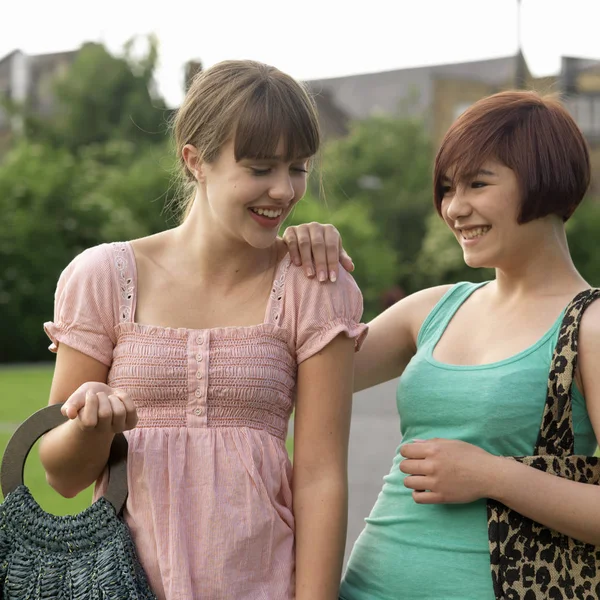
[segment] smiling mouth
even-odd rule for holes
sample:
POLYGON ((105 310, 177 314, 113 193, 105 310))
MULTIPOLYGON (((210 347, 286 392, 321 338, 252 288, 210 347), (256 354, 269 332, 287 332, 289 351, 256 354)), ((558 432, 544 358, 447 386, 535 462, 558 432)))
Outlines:
POLYGON ((276 210, 257 208, 250 208, 251 211, 258 215, 268 218, 272 219, 276 219, 280 217, 283 213, 283 209, 276 209, 276 210))
POLYGON ((469 229, 460 229, 461 236, 466 240, 470 240, 482 237, 490 231, 491 226, 483 226, 485 227, 480 227, 469 229))

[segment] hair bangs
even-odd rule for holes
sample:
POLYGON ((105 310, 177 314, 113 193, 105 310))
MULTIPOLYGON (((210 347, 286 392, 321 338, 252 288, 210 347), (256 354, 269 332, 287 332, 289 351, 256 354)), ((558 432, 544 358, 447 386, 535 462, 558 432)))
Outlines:
POLYGON ((286 161, 310 158, 317 153, 320 143, 319 128, 316 113, 308 94, 304 97, 292 92, 283 81, 261 81, 242 107, 234 130, 234 154, 236 161, 244 159, 271 159, 276 157, 286 161), (283 155, 277 154, 283 141, 283 155))
POLYGON ((443 188, 449 182, 454 186, 465 183, 474 177, 485 162, 491 158, 497 158, 499 154, 498 140, 479 138, 471 139, 464 139, 471 137, 467 135, 459 135, 450 138, 443 144, 438 153, 436 160, 434 172, 434 189, 436 205, 439 209, 443 195, 443 188))

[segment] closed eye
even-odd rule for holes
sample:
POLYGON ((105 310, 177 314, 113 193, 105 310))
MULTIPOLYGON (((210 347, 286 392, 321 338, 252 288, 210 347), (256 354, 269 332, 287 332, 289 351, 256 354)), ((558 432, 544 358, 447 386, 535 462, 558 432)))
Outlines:
POLYGON ((263 169, 259 169, 254 167, 250 167, 251 170, 254 176, 263 176, 268 174, 272 171, 271 170, 270 168, 263 169))

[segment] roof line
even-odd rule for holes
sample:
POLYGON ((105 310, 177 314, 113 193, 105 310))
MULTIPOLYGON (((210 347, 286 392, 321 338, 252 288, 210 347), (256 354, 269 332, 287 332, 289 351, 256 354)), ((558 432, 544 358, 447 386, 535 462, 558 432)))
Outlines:
POLYGON ((377 75, 428 68, 432 69, 480 63, 505 60, 510 59, 514 59, 518 57, 518 52, 517 54, 507 55, 492 58, 467 61, 461 61, 446 63, 439 63, 425 64, 402 68, 387 69, 385 70, 354 73, 332 77, 323 77, 307 80, 307 83, 326 80, 331 81, 339 79, 345 79, 351 77, 377 75))

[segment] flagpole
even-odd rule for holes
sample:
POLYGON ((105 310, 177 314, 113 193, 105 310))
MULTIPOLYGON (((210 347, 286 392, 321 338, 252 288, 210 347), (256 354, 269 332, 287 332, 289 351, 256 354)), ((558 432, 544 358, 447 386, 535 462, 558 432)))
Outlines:
POLYGON ((515 82, 517 89, 525 89, 526 69, 522 48, 522 17, 521 12, 522 0, 516 0, 517 4, 517 60, 515 82))

